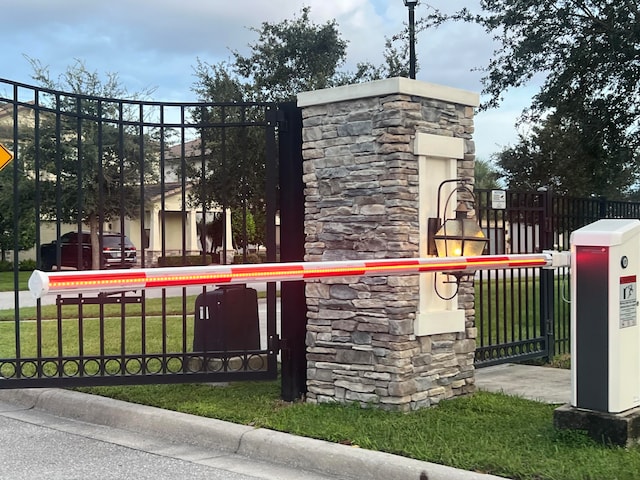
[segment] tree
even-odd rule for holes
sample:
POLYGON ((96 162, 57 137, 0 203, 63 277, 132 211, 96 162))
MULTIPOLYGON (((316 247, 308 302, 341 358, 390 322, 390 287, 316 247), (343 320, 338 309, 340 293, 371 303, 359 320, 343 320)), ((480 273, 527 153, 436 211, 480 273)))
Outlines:
POLYGON ((19 168, 18 184, 14 190, 13 165, 5 168, 0 173, 0 259, 6 261, 6 252, 15 249, 16 244, 19 250, 26 250, 34 246, 36 234, 35 227, 34 190, 34 181, 28 177, 19 168), (17 219, 18 231, 14 230, 17 219), (14 198, 17 191, 18 198, 14 198))
MULTIPOLYGON (((221 206, 224 213, 229 208, 233 210, 232 222, 236 222, 236 215, 246 208, 251 213, 265 209, 265 132, 263 127, 251 125, 264 123, 264 107, 251 107, 245 104, 253 97, 252 89, 230 73, 227 63, 208 65, 198 61, 196 72, 198 80, 194 86, 194 90, 202 100, 213 102, 220 102, 222 105, 199 109, 194 115, 194 120, 201 124, 227 124, 224 128, 202 128, 200 135, 203 146, 204 165, 191 162, 186 165, 186 175, 192 187, 189 199, 191 206, 201 207, 204 213, 221 206)), ((223 215, 218 219, 215 213, 211 221, 226 225, 223 215)), ((264 244, 264 236, 257 240, 264 244)))
POLYGON ((241 248, 245 253, 249 244, 253 244, 256 243, 257 235, 254 218, 251 211, 243 212, 241 209, 232 213, 232 231, 233 241, 235 248, 241 248), (245 235, 246 237, 246 243, 245 240, 245 235))
MULTIPOLYGON (((484 86, 489 98, 488 106, 496 106, 507 89, 524 85, 537 73, 545 73, 546 79, 532 106, 545 110, 570 101, 580 92, 580 102, 602 98, 638 119, 638 80, 640 76, 640 65, 637 61, 637 53, 640 43, 640 11, 636 0, 480 0, 483 13, 474 15, 466 8, 449 16, 436 12, 418 21, 418 28, 423 29, 439 25, 448 20, 461 20, 479 24, 492 34, 498 45, 489 64, 485 69, 484 86)), ((633 124, 632 118, 628 118, 626 124, 633 124)))
POLYGON ((39 159, 41 199, 40 215, 63 222, 89 225, 91 237, 93 269, 100 269, 99 233, 100 225, 117 217, 137 218, 140 214, 140 181, 153 181, 157 173, 158 144, 135 125, 128 126, 114 122, 103 122, 102 118, 119 119, 130 115, 120 104, 107 99, 137 98, 140 94, 128 95, 115 74, 107 74, 104 81, 98 73, 89 71, 81 60, 76 60, 57 80, 51 79, 48 69, 38 61, 30 59, 34 72, 34 80, 53 92, 43 97, 42 102, 54 112, 41 115, 38 141, 34 138, 28 140, 24 154, 29 169, 35 171, 35 158, 39 159), (142 141, 146 147, 139 148, 142 141))
MULTIPOLYGON (((299 16, 277 23, 263 22, 261 27, 249 29, 258 35, 258 41, 249 44, 250 52, 247 56, 233 50, 233 61, 208 64, 199 60, 195 68, 197 80, 193 89, 202 101, 215 102, 228 102, 281 101, 294 100, 298 92, 382 78, 398 74, 402 62, 398 59, 399 51, 395 46, 396 39, 388 39, 385 51, 386 64, 377 67, 369 63, 359 63, 354 73, 338 70, 345 63, 347 42, 341 38, 336 21, 316 24, 309 19, 310 7, 304 7, 299 16)), ((215 205, 232 208, 236 213, 232 221, 237 220, 237 215, 245 207, 255 223, 255 242, 264 243, 265 195, 264 130, 257 128, 202 129, 202 137, 206 153, 206 168, 191 164, 187 169, 187 175, 193 188, 190 198, 192 205, 201 206, 206 211, 215 205)), ((196 112, 195 119, 202 123, 240 123, 255 120, 263 122, 262 111, 245 109, 228 105, 224 107, 214 107, 196 112)))
POLYGON ((329 87, 337 70, 345 61, 347 42, 340 38, 335 20, 319 25, 313 24, 309 18, 310 7, 304 7, 299 17, 279 23, 263 22, 260 28, 250 28, 259 35, 258 41, 249 45, 251 53, 245 57, 237 51, 233 51, 235 69, 240 76, 250 80, 256 98, 267 100, 292 100, 298 92, 329 87))
POLYGON ((615 137, 609 137, 613 133, 598 116, 591 116, 581 122, 554 114, 533 127, 530 135, 520 135, 518 143, 499 152, 494 158, 502 171, 510 188, 527 189, 536 189, 540 187, 551 187, 557 193, 586 197, 594 195, 615 199, 628 198, 636 190, 640 171, 633 151, 615 141, 615 137))
POLYGON ((493 166, 490 162, 480 159, 476 159, 474 165, 474 188, 479 189, 499 189, 500 187, 499 182, 500 174, 493 166))
MULTIPOLYGON (((640 63, 637 58, 640 47, 640 11, 636 0, 481 0, 482 13, 474 14, 465 8, 449 16, 438 12, 419 20, 419 29, 436 26, 449 19, 479 23, 499 44, 485 70, 483 93, 489 96, 484 107, 493 107, 499 104, 505 91, 525 84, 538 74, 545 75, 546 79, 533 99, 528 117, 537 127, 536 134, 519 146, 526 150, 534 146, 548 153, 552 145, 567 146, 575 142, 586 143, 573 156, 592 159, 588 164, 591 176, 601 175, 603 167, 611 169, 606 172, 607 180, 601 191, 591 190, 589 194, 604 194, 620 168, 627 174, 635 168, 630 164, 638 161, 636 151, 640 146, 640 63), (596 131, 595 124, 605 127, 606 135, 598 137, 602 145, 597 149, 591 137, 596 131), (543 140, 552 129, 557 139, 544 145, 526 145, 532 141, 543 140), (557 142, 558 134, 574 136, 557 142)), ((569 179, 572 170, 553 169, 558 179, 569 179)), ((561 162, 560 150, 545 162, 561 162)), ((513 170, 513 176, 523 177, 513 170)), ((572 169, 578 165, 570 163, 572 169)))
POLYGON ((408 34, 404 33, 385 39, 384 64, 376 66, 369 62, 358 63, 354 72, 340 70, 346 60, 346 49, 348 42, 342 38, 335 19, 318 25, 310 20, 310 6, 302 8, 299 16, 276 23, 263 22, 260 28, 251 27, 250 31, 258 34, 258 40, 248 45, 251 53, 244 55, 236 50, 232 50, 233 58, 232 63, 222 62, 212 65, 199 61, 195 69, 198 79, 194 89, 203 100, 218 101, 236 101, 241 98, 245 101, 284 101, 295 100, 295 96, 300 92, 396 76, 408 76, 408 34))

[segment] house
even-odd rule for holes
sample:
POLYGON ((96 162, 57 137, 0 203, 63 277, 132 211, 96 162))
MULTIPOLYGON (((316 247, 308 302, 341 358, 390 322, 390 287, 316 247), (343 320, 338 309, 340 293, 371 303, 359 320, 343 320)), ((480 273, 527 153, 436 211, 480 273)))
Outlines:
MULTIPOLYGON (((128 219, 125 223, 125 233, 139 249, 144 249, 146 266, 153 266, 157 265, 158 258, 163 255, 170 256, 182 256, 184 244, 184 255, 200 255, 202 249, 198 232, 197 224, 202 221, 203 216, 202 212, 188 206, 182 208, 189 193, 189 187, 183 192, 181 182, 168 182, 166 183, 147 186, 145 190, 151 195, 144 213, 144 230, 141 229, 141 219, 128 219), (140 237, 143 230, 145 237, 140 237)), ((226 243, 231 251, 232 240, 231 227, 231 216, 229 213, 226 217, 227 224, 226 231, 226 243)), ((205 219, 209 221, 213 218, 213 214, 222 211, 218 209, 207 214, 205 219)))
MULTIPOLYGON (((118 217, 104 223, 102 229, 107 232, 118 232, 123 228, 124 234, 128 236, 140 252, 144 252, 144 265, 155 266, 159 256, 199 255, 202 249, 197 224, 205 217, 205 221, 211 221, 215 213, 221 212, 219 208, 205 214, 188 205, 190 185, 186 184, 184 190, 181 180, 181 169, 184 159, 189 162, 198 161, 201 157, 200 139, 196 139, 167 147, 163 156, 164 164, 164 182, 145 186, 145 196, 147 200, 143 215, 135 219, 126 218, 122 223, 118 217)), ((11 103, 0 104, 0 142, 9 148, 13 148, 14 130, 14 107, 11 103)), ((40 216, 40 242, 44 244, 56 239, 58 232, 63 234, 69 231, 78 231, 77 223, 61 224, 59 228, 54 218, 40 216)), ((18 107, 19 138, 27 138, 35 133, 35 109, 22 105, 18 107)), ((226 242, 228 253, 232 256, 232 239, 230 215, 227 215, 226 242)), ((36 260, 36 248, 19 253, 19 260, 27 259, 36 260)), ((140 263, 143 255, 138 255, 140 263)))

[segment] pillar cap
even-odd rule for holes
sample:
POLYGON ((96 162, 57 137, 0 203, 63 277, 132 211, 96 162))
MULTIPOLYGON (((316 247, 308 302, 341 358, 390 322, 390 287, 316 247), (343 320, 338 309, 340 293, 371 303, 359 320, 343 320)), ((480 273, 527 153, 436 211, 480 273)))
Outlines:
POLYGON ((395 94, 403 94, 444 101, 472 107, 479 107, 480 97, 478 93, 441 85, 424 82, 403 77, 394 77, 375 81, 299 93, 297 97, 297 103, 299 107, 306 107, 365 98, 377 97, 395 94))

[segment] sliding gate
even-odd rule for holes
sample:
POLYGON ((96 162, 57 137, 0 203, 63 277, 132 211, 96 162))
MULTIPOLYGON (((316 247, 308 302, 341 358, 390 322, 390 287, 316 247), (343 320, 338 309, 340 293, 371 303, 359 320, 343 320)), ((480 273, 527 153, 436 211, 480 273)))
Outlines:
MULTIPOLYGON (((166 288, 155 294, 139 290, 106 295, 86 294, 57 296, 49 305, 29 298, 24 282, 34 265, 20 251, 34 246, 38 267, 65 270, 103 267, 107 261, 115 266, 149 267, 279 261, 281 246, 283 262, 303 259, 301 140, 301 116, 296 106, 267 103, 173 103, 101 98, 55 91, 0 79, 0 141, 15 158, 0 174, 0 218, 3 230, 2 252, 12 251, 6 262, 13 262, 14 292, 5 295, 0 326, 0 388, 187 382, 275 378, 281 342, 277 326, 277 287, 275 283, 251 285, 261 299, 239 307, 228 300, 232 295, 209 295, 207 309, 196 315, 196 296, 209 293, 213 288, 196 287, 166 288), (257 344, 243 337, 252 329, 260 332, 257 344), (215 343, 200 337, 216 335, 215 343)), ((282 288, 283 330, 290 323, 283 318, 304 318, 304 291, 298 286, 282 288)))

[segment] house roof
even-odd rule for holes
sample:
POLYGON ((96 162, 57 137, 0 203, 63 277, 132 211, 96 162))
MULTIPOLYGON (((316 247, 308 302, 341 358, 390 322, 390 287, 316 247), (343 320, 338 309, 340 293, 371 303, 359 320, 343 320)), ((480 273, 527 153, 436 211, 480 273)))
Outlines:
MULTIPOLYGON (((163 184, 155 184, 145 185, 145 192, 148 193, 149 197, 152 201, 156 201, 161 198, 162 195, 167 196, 173 195, 181 192, 182 188, 182 182, 166 182, 163 184)), ((190 187, 190 185, 186 185, 187 191, 190 187)))
POLYGON ((197 157, 201 155, 201 141, 199 138, 193 140, 171 146, 165 149, 165 159, 178 159, 182 157, 182 148, 184 144, 184 149, 185 157, 197 157))

